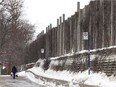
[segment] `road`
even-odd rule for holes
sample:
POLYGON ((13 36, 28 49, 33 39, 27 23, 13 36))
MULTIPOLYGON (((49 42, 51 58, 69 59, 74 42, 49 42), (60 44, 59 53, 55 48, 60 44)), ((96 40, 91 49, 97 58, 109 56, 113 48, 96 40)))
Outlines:
POLYGON ((26 78, 24 77, 19 77, 15 79, 13 79, 9 76, 0 76, 0 87, 45 87, 38 84, 32 82, 26 78))
MULTIPOLYGON (((15 79, 13 79, 13 78, 9 76, 5 76, 4 74, 4 76, 0 75, 0 87, 47 87, 49 86, 43 86, 35 83, 29 80, 25 77, 18 77, 15 79)), ((38 78, 46 82, 51 82, 49 83, 54 82, 56 85, 56 87, 61 84, 62 84, 63 87, 69 87, 68 82, 60 80, 52 79, 38 76, 40 77, 38 78)), ((81 84, 78 85, 81 87, 99 87, 97 86, 92 86, 81 84)), ((51 86, 48 87, 52 87, 53 86, 51 86)))

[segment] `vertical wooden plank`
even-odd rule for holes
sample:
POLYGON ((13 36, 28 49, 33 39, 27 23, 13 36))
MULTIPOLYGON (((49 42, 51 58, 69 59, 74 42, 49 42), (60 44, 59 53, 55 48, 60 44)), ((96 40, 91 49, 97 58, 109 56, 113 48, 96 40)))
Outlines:
POLYGON ((114 43, 113 38, 113 0, 111 0, 111 37, 110 46, 114 45, 114 44, 113 41, 114 43))
POLYGON ((78 16, 78 20, 77 31, 77 51, 80 51, 80 2, 77 3, 78 16))
POLYGON ((74 40, 74 44, 73 49, 75 53, 76 51, 77 46, 76 48, 77 44, 77 12, 75 12, 75 15, 74 22, 75 20, 74 25, 74 34, 73 38, 74 40))
POLYGON ((55 29, 55 56, 57 56, 57 26, 55 29))
POLYGON ((60 33, 60 41, 59 39, 60 43, 60 48, 58 49, 60 49, 59 53, 61 56, 62 50, 62 23, 61 25, 62 21, 62 17, 60 17, 60 29, 59 27, 60 33))
MULTIPOLYGON (((97 48, 97 27, 96 22, 98 21, 95 21, 95 28, 94 26, 95 30, 94 33, 95 35, 93 36, 95 37, 94 40, 95 38, 94 42, 95 40, 94 45, 95 43, 94 47, 96 50, 97 48)), ((97 1, 94 1, 95 5, 95 11, 96 15, 95 16, 95 20, 97 20, 97 10, 96 12, 97 8, 97 1)))
POLYGON ((46 60, 49 56, 49 25, 46 29, 46 60))
POLYGON ((57 56, 59 56, 59 19, 57 19, 57 56))
MULTIPOLYGON (((116 18, 116 10, 114 9, 113 10, 113 15, 114 13, 113 18, 113 30, 114 28, 113 37, 114 45, 116 45, 116 34, 115 36, 116 28, 116 20, 115 22, 116 18)), ((114 8, 116 8, 116 1, 113 1, 113 8, 114 8)))
POLYGON ((65 30, 66 34, 66 53, 69 53, 70 51, 70 18, 68 18, 66 25, 66 32, 65 30))
POLYGON ((53 37, 52 35, 53 39, 53 51, 52 49, 53 53, 53 57, 55 57, 55 28, 53 28, 53 37))
POLYGON ((67 38, 66 40, 67 36, 67 31, 66 33, 67 28, 66 23, 67 25, 67 19, 64 24, 64 33, 65 31, 64 38, 64 54, 66 54, 67 41, 67 38))
POLYGON ((49 33, 50 35, 49 29, 50 31, 50 26, 48 26, 48 41, 47 39, 48 43, 48 59, 50 56, 50 36, 49 33))
POLYGON ((102 32, 102 49, 104 46, 104 0, 103 0, 102 5, 102 13, 103 19, 102 32))
POLYGON ((46 49, 46 53, 45 56, 47 60, 48 52, 47 54, 48 50, 47 38, 48 39, 47 37, 48 29, 46 26, 46 45, 45 49, 46 47, 45 51, 46 49))
POLYGON ((52 42, 52 24, 50 24, 50 49, 49 47, 50 51, 50 57, 52 57, 52 47, 53 49, 52 42))
MULTIPOLYGON (((83 38, 83 33, 88 31, 85 31, 83 28, 82 31, 82 48, 81 46, 82 50, 86 50, 85 47, 85 40, 83 38)), ((83 14, 82 12, 84 19, 86 17, 86 13, 85 15, 86 11, 86 5, 83 10, 83 14)), ((82 27, 83 27, 83 26, 82 25, 82 27)))
POLYGON ((81 8, 80 15, 80 23, 79 21, 80 27, 80 36, 79 34, 80 38, 80 43, 79 48, 80 46, 79 51, 83 50, 82 49, 82 32, 81 25, 81 21, 83 18, 82 14, 82 10, 81 8))
POLYGON ((52 24, 50 24, 50 57, 52 57, 53 53, 52 48, 53 50, 52 39, 53 41, 52 34, 52 24))
POLYGON ((69 22, 70 30, 69 28, 70 36, 70 52, 72 52, 72 15, 71 18, 69 20, 70 24, 69 22))
POLYGON ((50 31, 52 28, 52 24, 50 24, 50 31))
POLYGON ((53 42, 54 46, 53 51, 53 57, 55 57, 56 45, 55 41, 56 39, 55 32, 55 28, 53 28, 53 42))
POLYGON ((54 31, 53 33, 54 29, 54 28, 51 27, 51 57, 53 57, 54 53, 54 31))
POLYGON ((63 38, 62 36, 63 40, 62 44, 63 42, 62 48, 63 48, 62 52, 63 52, 62 54, 64 54, 64 40, 65 42, 64 38, 65 40, 64 36, 65 38, 65 30, 64 32, 65 28, 65 14, 63 14, 63 38))

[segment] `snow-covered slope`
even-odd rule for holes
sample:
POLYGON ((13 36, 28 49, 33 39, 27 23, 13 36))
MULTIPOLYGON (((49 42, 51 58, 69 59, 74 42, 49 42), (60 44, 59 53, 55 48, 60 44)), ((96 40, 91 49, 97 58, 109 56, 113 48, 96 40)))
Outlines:
MULTIPOLYGON (((116 76, 113 75, 109 77, 103 72, 102 71, 97 73, 97 72, 91 70, 90 75, 88 75, 88 70, 86 70, 82 72, 80 71, 81 72, 76 72, 68 70, 57 71, 53 69, 53 65, 63 64, 62 63, 62 62, 55 61, 55 60, 59 60, 61 57, 70 56, 74 55, 74 53, 70 54, 67 54, 60 57, 51 58, 52 61, 51 62, 48 69, 47 70, 43 70, 44 60, 38 60, 33 68, 29 69, 25 72, 22 72, 18 74, 20 75, 24 75, 26 76, 31 80, 35 82, 40 84, 47 85, 47 87, 67 87, 67 83, 68 85, 70 87, 82 87, 80 86, 84 84, 87 85, 92 85, 92 87, 96 86, 99 87, 116 87, 116 76), (58 84, 59 83, 55 81, 57 80, 61 82, 61 84, 58 84), (62 83, 66 82, 65 84, 62 84, 62 83), (50 80, 52 81, 49 81, 50 80)), ((106 54, 108 49, 108 53, 109 52, 111 53, 106 56, 106 57, 105 62, 107 62, 106 60, 111 59, 115 61, 116 58, 115 53, 112 53, 114 51, 115 52, 116 47, 110 47, 106 48, 98 49, 95 50, 91 50, 92 56, 91 54, 91 61, 95 60, 96 57, 99 57, 99 55, 93 55, 95 53, 99 51, 103 51, 104 52, 105 50, 106 54), (111 50, 113 49, 113 51, 111 50), (111 54, 113 55, 110 55, 111 54)), ((89 52, 87 51, 83 51, 76 53, 77 54, 83 54, 89 52)), ((69 62, 71 62, 70 60, 69 62)))
POLYGON ((36 75, 49 78, 54 79, 63 80, 68 82, 69 86, 70 87, 81 87, 78 85, 82 84, 91 85, 102 87, 116 87, 116 77, 112 76, 108 77, 107 76, 106 74, 101 72, 97 73, 95 73, 91 71, 90 75, 88 75, 88 70, 87 70, 83 72, 75 73, 68 71, 56 71, 58 72, 48 69, 48 70, 44 72, 44 70, 40 67, 34 67, 30 69, 27 71, 32 71, 30 72, 27 72, 19 73, 19 75, 25 75, 31 80, 39 84, 46 85, 47 85, 47 87, 66 87, 68 86, 58 85, 56 86, 56 82, 50 82, 49 84, 49 81, 43 80, 35 77, 34 73, 33 75, 34 72, 36 75), (32 74, 31 72, 33 72, 32 74))

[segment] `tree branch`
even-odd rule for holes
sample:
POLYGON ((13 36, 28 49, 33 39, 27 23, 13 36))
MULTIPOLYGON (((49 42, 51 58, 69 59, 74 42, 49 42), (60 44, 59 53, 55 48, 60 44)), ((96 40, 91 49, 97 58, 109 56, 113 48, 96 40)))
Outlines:
POLYGON ((0 5, 5 1, 3 0, 0 2, 0 5))

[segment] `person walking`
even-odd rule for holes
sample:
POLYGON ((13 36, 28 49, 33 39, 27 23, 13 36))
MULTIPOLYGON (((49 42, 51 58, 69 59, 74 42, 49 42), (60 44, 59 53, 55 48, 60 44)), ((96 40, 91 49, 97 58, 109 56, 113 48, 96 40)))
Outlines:
POLYGON ((17 72, 17 68, 14 66, 12 68, 13 78, 14 80, 17 72))

